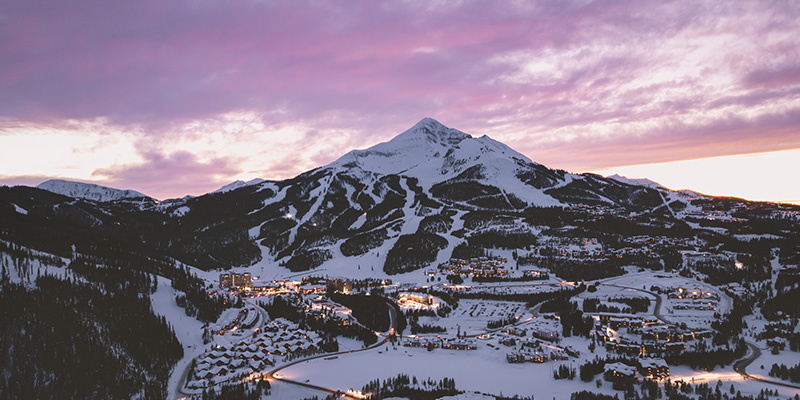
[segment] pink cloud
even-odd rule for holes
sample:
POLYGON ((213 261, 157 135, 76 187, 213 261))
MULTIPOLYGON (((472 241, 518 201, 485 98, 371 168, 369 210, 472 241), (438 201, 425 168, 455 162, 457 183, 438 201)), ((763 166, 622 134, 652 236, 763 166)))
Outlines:
MULTIPOLYGON (((187 1, 81 2, 11 0, 0 12, 0 119, 29 123, 60 124, 67 120, 105 119, 115 126, 142 130, 152 143, 169 143, 180 127, 236 111, 255 111, 271 126, 301 122, 321 132, 312 140, 364 147, 388 139, 428 114, 472 134, 486 134, 509 141, 537 161, 568 169, 599 168, 651 160, 671 160, 797 146, 800 79, 796 60, 800 58, 800 11, 789 2, 742 1, 730 8, 711 2, 616 1, 612 2, 545 1, 513 4, 471 1, 433 5, 428 2, 383 3, 366 1, 342 3, 245 1, 232 3, 187 1), (356 132, 347 142, 328 140, 338 128, 356 132), (614 135, 589 135, 596 126, 619 126, 614 135)), ((228 157, 203 163, 190 153, 148 154, 149 165, 99 166, 97 170, 123 183, 146 185, 155 193, 196 193, 202 187, 212 187, 241 171, 228 157), (198 183, 182 182, 177 175, 186 173, 198 183)), ((310 157, 324 164, 351 149, 333 146, 310 157)), ((299 172, 289 164, 265 166, 265 171, 284 177, 299 172)), ((249 133, 231 135, 231 140, 247 141, 249 133)))
POLYGON ((228 177, 240 172, 240 168, 232 160, 224 158, 216 158, 206 161, 201 161, 192 153, 181 151, 167 155, 151 151, 142 154, 145 159, 142 163, 131 165, 117 165, 96 170, 93 175, 98 177, 104 184, 116 187, 130 187, 154 197, 163 199, 170 197, 174 197, 178 194, 184 195, 189 194, 198 195, 206 193, 230 182, 228 177))
POLYGON ((793 86, 800 85, 800 64, 791 64, 782 66, 775 68, 764 68, 749 72, 743 78, 743 83, 748 86, 753 87, 774 87, 793 86))
POLYGON ((619 166, 665 162, 727 155, 774 151, 800 148, 800 138, 797 127, 800 123, 800 109, 785 113, 778 113, 761 117, 755 120, 747 120, 739 118, 726 118, 702 125, 678 125, 664 126, 648 135, 640 137, 624 137, 611 140, 588 140, 584 143, 575 145, 567 143, 542 147, 519 145, 523 152, 533 155, 536 160, 550 166, 563 168, 573 171, 595 170, 619 166), (760 135, 765 130, 770 132, 769 136, 760 135), (623 152, 627 152, 623 159, 619 154, 623 152))

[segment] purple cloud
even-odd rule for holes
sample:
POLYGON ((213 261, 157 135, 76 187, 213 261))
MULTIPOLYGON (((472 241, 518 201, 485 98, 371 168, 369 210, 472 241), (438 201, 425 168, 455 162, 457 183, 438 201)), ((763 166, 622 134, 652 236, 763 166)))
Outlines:
POLYGON ((200 161, 194 154, 182 151, 166 155, 159 152, 149 151, 142 154, 145 160, 141 163, 130 165, 117 165, 96 170, 93 175, 102 178, 111 185, 117 187, 131 187, 157 198, 167 198, 173 196, 177 193, 199 195, 215 189, 230 181, 225 178, 241 171, 235 162, 226 158, 216 158, 206 161, 200 161))
MULTIPOLYGON (((0 120, 14 123, 59 125, 78 120, 104 120, 112 127, 140 132, 148 146, 162 146, 165 156, 148 155, 148 162, 179 167, 168 177, 140 165, 97 166, 109 177, 147 185, 157 192, 173 188, 172 196, 180 194, 174 175, 183 171, 209 187, 243 171, 230 154, 222 154, 216 165, 173 145, 180 138, 201 137, 227 113, 250 112, 261 116, 264 126, 303 125, 297 134, 316 144, 332 143, 305 157, 319 163, 329 162, 353 147, 365 147, 403 131, 423 116, 432 116, 471 134, 485 134, 506 141, 539 162, 572 170, 632 164, 648 160, 671 160, 797 147, 800 56, 800 9, 793 2, 752 0, 735 3, 638 1, 592 2, 550 1, 495 3, 472 1, 439 4, 411 1, 388 5, 377 2, 276 2, 156 1, 119 2, 11 1, 0 7, 0 120), (151 177, 134 182, 136 173, 151 177)), ((266 178, 282 178, 301 172, 307 163, 265 163, 266 178)), ((230 141, 252 142, 261 133, 244 128, 230 132, 230 141)), ((288 154, 303 152, 299 148, 283 150, 288 154)))

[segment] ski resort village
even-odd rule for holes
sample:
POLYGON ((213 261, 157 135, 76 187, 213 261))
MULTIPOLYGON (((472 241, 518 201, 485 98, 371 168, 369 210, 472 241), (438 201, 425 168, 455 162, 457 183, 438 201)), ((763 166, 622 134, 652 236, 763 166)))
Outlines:
POLYGON ((670 190, 655 183, 549 169, 488 136, 474 137, 426 118, 388 142, 348 153, 332 163, 287 180, 239 182, 202 196, 166 200, 69 181, 0 188, 3 336, 5 398, 24 392, 47 398, 44 381, 68 391, 67 397, 202 399, 435 399, 458 400, 519 399, 800 399, 800 207, 670 190))

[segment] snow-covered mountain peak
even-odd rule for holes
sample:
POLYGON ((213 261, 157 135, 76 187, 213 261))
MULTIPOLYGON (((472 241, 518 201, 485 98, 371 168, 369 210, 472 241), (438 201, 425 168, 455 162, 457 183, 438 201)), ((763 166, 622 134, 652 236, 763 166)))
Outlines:
POLYGON ((530 159, 507 146, 485 135, 477 138, 456 129, 450 128, 431 118, 424 118, 412 127, 388 141, 363 150, 353 150, 328 166, 335 168, 343 167, 354 168, 380 174, 394 174, 416 177, 423 181, 434 182, 449 178, 478 162, 489 165, 527 163, 532 163, 530 159))
POLYGON ((433 143, 445 146, 455 146, 463 140, 469 138, 473 138, 470 135, 455 129, 447 127, 436 120, 432 118, 426 117, 421 120, 411 128, 392 139, 390 142, 400 142, 412 140, 424 140, 433 143))
POLYGON ((447 152, 463 141, 472 137, 465 133, 445 126, 432 118, 424 118, 411 128, 389 140, 366 149, 351 151, 329 165, 334 168, 343 167, 359 168, 366 171, 382 174, 406 174, 410 170, 433 159, 442 159, 447 152))
POLYGON ((130 190, 124 190, 107 187, 94 184, 58 179, 51 179, 36 186, 37 188, 45 190, 70 197, 84 199, 101 202, 114 201, 127 198, 138 198, 142 197, 149 198, 148 196, 136 191, 130 190))
POLYGON ((406 131, 387 141, 363 150, 353 150, 326 167, 341 172, 358 175, 367 174, 406 176, 416 178, 422 188, 431 189, 438 184, 473 180, 483 185, 497 188, 502 192, 515 193, 523 201, 529 204, 556 205, 560 203, 541 191, 563 181, 563 175, 544 173, 548 169, 533 162, 529 158, 506 145, 487 136, 474 137, 458 130, 450 128, 431 118, 425 118, 406 131), (533 186, 524 182, 538 179, 545 175, 549 176, 533 186))

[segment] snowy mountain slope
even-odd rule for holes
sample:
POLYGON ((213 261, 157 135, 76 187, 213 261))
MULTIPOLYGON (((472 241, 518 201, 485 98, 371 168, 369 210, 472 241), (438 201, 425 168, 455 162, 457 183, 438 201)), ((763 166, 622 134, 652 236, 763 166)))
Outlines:
MULTIPOLYGON (((432 118, 425 118, 406 131, 387 142, 381 143, 364 150, 353 150, 324 168, 353 171, 358 170, 381 175, 398 175, 416 178, 422 188, 428 191, 438 184, 442 192, 448 193, 453 184, 471 181, 493 188, 484 190, 483 196, 494 196, 507 198, 507 193, 513 193, 526 203, 544 206, 561 205, 559 201, 544 193, 543 189, 565 181, 564 174, 553 174, 543 184, 533 185, 524 178, 550 171, 507 146, 486 136, 475 138, 463 132, 445 126, 432 118)), ((456 201, 467 200, 463 198, 452 198, 456 201)))
MULTIPOLYGON (((623 234, 622 230, 641 224, 640 230, 649 231, 655 226, 673 226, 682 235, 708 217, 727 218, 739 200, 721 200, 689 193, 638 185, 593 174, 574 174, 548 168, 486 136, 474 137, 426 118, 391 140, 363 150, 353 150, 332 163, 283 181, 237 182, 203 196, 143 204, 127 202, 84 202, 27 187, 0 188, 0 214, 18 227, 17 234, 30 244, 41 241, 39 231, 51 232, 63 223, 67 230, 52 239, 52 245, 59 249, 69 246, 73 229, 148 250, 206 270, 255 266, 274 276, 288 276, 306 271, 343 276, 362 276, 403 274, 447 260, 457 249, 524 248, 534 244, 541 233, 552 229, 597 231, 596 235, 623 234), (44 224, 42 230, 31 230, 32 222, 44 224)), ((80 192, 64 190, 69 196, 80 192)))
POLYGON ((74 198, 78 198, 100 202, 106 202, 129 198, 150 198, 139 192, 131 190, 124 190, 107 187, 94 184, 58 179, 51 179, 36 186, 37 188, 74 198))
POLYGON ((218 189, 209 193, 222 193, 238 189, 242 187, 248 186, 255 185, 265 182, 265 179, 256 178, 249 181, 236 180, 236 181, 230 183, 223 186, 218 189))
MULTIPOLYGON (((509 230, 523 237, 539 229, 520 220, 513 228, 491 223, 492 219, 465 227, 461 217, 470 212, 520 212, 529 207, 568 206, 572 204, 603 205, 644 210, 663 205, 664 201, 655 189, 629 185, 591 174, 577 175, 551 169, 536 163, 505 145, 486 136, 476 138, 427 118, 394 138, 364 150, 351 151, 332 163, 284 181, 247 185, 248 190, 224 192, 191 200, 181 207, 184 231, 188 219, 197 219, 197 229, 204 235, 227 226, 226 231, 240 225, 244 235, 260 247, 259 251, 246 250, 260 266, 279 264, 292 271, 320 268, 338 271, 368 262, 389 273, 412 270, 448 258, 455 247, 473 235, 497 235, 497 229, 509 230), (212 201, 221 205, 212 209, 221 222, 208 227, 202 227, 202 215, 212 210, 203 205, 212 201), (427 250, 415 253, 406 249, 423 245, 427 250), (453 222, 460 227, 454 236, 453 222), (431 230, 437 223, 445 228, 431 230), (235 208, 223 208, 221 204, 230 204, 235 208), (416 257, 424 252, 424 261, 416 257)), ((214 266, 225 257, 209 254, 211 264, 206 264, 199 259, 190 261, 203 265, 214 266)))
POLYGON ((432 118, 425 118, 406 131, 390 140, 363 150, 354 150, 317 171, 331 170, 338 174, 348 174, 362 181, 369 176, 375 177, 395 175, 414 178, 425 194, 445 203, 492 209, 523 209, 529 206, 545 207, 562 206, 577 202, 613 206, 641 204, 641 208, 653 207, 662 202, 653 187, 629 184, 591 174, 574 175, 561 170, 553 170, 532 161, 526 156, 487 136, 476 137, 445 126, 432 118))
POLYGON ((425 119, 390 141, 362 150, 353 151, 331 164, 283 181, 235 183, 208 195, 140 207, 108 203, 95 210, 84 204, 51 206, 63 200, 47 199, 32 203, 14 198, 14 204, 24 209, 68 218, 111 236, 118 234, 151 249, 204 269, 243 267, 254 264, 284 266, 287 272, 329 268, 356 267, 361 263, 370 263, 370 271, 383 271, 390 274, 417 269, 448 258, 454 249, 474 235, 504 235, 497 230, 512 230, 523 237, 539 230, 521 220, 513 229, 485 218, 478 224, 472 222, 466 227, 463 218, 475 212, 501 215, 505 212, 521 212, 530 206, 567 206, 574 203, 600 203, 615 206, 636 204, 636 193, 649 190, 605 180, 601 177, 576 175, 546 168, 508 147, 485 136, 476 138, 445 126, 432 119, 425 119), (418 247, 426 250, 408 251, 418 247))
POLYGON ((497 230, 507 230, 523 237, 539 229, 520 220, 513 226, 492 223, 492 218, 464 229, 461 217, 471 211, 495 213, 520 212, 531 206, 537 207, 566 206, 573 204, 603 205, 644 210, 663 205, 664 201, 656 190, 622 183, 591 174, 577 175, 551 169, 536 163, 505 145, 486 136, 476 138, 427 118, 391 140, 363 150, 351 151, 332 163, 285 181, 269 183, 270 190, 281 194, 264 200, 260 209, 247 211, 248 215, 256 216, 270 210, 269 217, 247 227, 248 235, 262 247, 259 265, 279 264, 295 272, 307 268, 361 274, 351 268, 367 262, 384 264, 382 269, 389 274, 416 269, 448 258, 455 247, 465 242, 465 235, 498 235, 497 230), (424 261, 406 249, 416 246, 427 247, 424 261), (446 227, 431 230, 433 225, 446 227), (455 235, 454 221, 459 228, 455 235))

